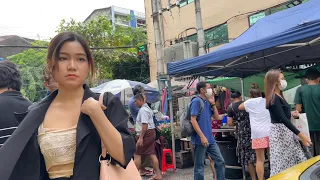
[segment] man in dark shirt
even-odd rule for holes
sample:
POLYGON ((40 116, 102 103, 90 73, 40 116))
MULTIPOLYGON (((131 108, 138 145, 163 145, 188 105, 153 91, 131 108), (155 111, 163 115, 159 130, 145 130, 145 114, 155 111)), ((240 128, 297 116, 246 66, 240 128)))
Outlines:
POLYGON ((0 61, 0 148, 10 136, 17 127, 19 123, 15 117, 15 113, 21 113, 26 112, 28 108, 32 103, 25 98, 24 98, 20 91, 21 85, 20 74, 15 64, 9 61, 0 61))

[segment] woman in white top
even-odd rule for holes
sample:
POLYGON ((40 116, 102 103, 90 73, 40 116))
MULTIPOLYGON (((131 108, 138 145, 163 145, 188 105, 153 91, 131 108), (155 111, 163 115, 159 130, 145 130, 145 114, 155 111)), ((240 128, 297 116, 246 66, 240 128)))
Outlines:
POLYGON ((246 101, 239 106, 239 110, 246 110, 249 114, 251 130, 252 148, 255 150, 257 159, 256 166, 256 170, 259 180, 264 180, 264 168, 265 152, 266 148, 269 152, 269 136, 271 121, 269 110, 267 110, 265 105, 266 103, 266 99, 261 97, 261 92, 257 84, 255 83, 251 85, 250 94, 250 99, 246 101))

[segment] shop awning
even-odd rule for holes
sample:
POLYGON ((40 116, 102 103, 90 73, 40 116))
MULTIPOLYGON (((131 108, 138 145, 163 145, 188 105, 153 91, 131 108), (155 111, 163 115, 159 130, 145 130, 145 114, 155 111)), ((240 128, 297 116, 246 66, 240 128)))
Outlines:
POLYGON ((295 65, 320 62, 320 46, 318 42, 320 41, 320 0, 310 0, 310 1, 283 11, 270 15, 260 20, 235 40, 208 54, 185 60, 167 63, 167 74, 175 77, 188 75, 201 76, 212 76, 245 77, 265 71, 271 68, 275 68, 284 67, 290 65, 295 65))

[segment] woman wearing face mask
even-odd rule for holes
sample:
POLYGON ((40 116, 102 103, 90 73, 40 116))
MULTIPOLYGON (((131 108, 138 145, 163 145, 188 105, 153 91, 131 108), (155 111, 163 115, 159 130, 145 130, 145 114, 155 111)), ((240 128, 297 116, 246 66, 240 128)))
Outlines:
POLYGON ((270 110, 271 122, 272 124, 270 128, 270 167, 271 169, 270 176, 276 175, 282 171, 308 159, 300 144, 298 140, 294 138, 294 134, 298 136, 301 140, 304 146, 311 146, 312 144, 309 138, 303 134, 292 124, 290 120, 291 116, 290 107, 284 98, 282 92, 287 86, 287 83, 282 72, 279 70, 269 70, 264 79, 266 98, 266 108, 270 110))

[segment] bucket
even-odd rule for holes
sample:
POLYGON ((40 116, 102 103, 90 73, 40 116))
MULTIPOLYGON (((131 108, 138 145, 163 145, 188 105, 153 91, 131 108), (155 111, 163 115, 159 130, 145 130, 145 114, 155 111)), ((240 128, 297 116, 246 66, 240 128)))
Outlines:
POLYGON ((226 165, 225 172, 225 178, 228 179, 241 179, 243 178, 242 173, 241 164, 238 163, 238 159, 236 155, 236 148, 237 144, 236 140, 231 140, 233 141, 216 141, 216 142, 225 161, 225 167, 226 165))

